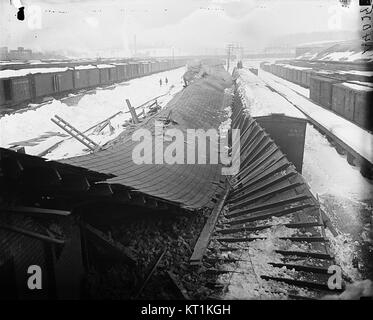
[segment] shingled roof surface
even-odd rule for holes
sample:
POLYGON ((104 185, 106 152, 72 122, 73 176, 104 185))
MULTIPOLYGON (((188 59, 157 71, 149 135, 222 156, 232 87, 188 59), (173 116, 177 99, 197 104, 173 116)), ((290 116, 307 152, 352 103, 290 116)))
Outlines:
MULTIPOLYGON (((132 141, 131 133, 140 128, 146 128, 151 132, 154 140, 155 132, 154 127, 155 121, 163 121, 165 128, 177 128, 184 132, 188 129, 217 129, 224 118, 224 108, 230 105, 231 97, 224 89, 232 87, 231 77, 228 73, 221 69, 213 73, 195 81, 175 96, 161 112, 137 125, 127 129, 123 134, 99 151, 82 156, 61 160, 62 162, 89 169, 97 172, 115 175, 106 182, 122 185, 149 195, 180 204, 183 208, 194 209, 212 206, 217 195, 221 193, 224 179, 221 175, 221 164, 153 164, 135 164, 132 158, 132 151, 139 142, 132 141), (165 123, 165 119, 172 120, 165 123)), ((171 142, 164 141, 164 149, 171 142)), ((155 149, 153 144, 152 152, 154 160, 155 149)))

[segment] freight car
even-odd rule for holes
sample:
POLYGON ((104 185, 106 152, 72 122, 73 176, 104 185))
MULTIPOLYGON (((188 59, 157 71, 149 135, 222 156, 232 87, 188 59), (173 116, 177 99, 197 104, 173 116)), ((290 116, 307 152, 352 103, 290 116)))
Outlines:
POLYGON ((179 67, 185 64, 185 60, 181 59, 175 60, 149 61, 122 63, 117 63, 76 65, 76 63, 71 63, 70 66, 61 67, 35 68, 12 70, 0 70, 0 106, 10 107, 26 103, 32 101, 38 101, 42 98, 48 96, 55 96, 82 89, 93 88, 100 85, 106 85, 131 79, 138 77, 179 67))
POLYGON ((373 130, 373 126, 371 120, 372 114, 370 101, 372 101, 373 87, 371 72, 367 71, 348 71, 326 70, 319 70, 315 71, 309 68, 282 64, 275 64, 263 63, 259 66, 265 71, 270 72, 282 78, 310 89, 310 99, 324 108, 332 111, 367 130, 373 130))

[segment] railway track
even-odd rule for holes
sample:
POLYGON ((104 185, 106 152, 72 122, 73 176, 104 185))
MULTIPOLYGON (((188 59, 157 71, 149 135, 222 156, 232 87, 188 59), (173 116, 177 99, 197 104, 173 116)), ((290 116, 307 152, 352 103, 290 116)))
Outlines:
POLYGON ((198 240, 190 262, 195 265, 204 265, 206 274, 214 276, 217 281, 216 285, 218 297, 252 299, 269 298, 312 299, 321 297, 327 294, 335 294, 341 291, 343 287, 333 288, 328 285, 329 273, 328 269, 336 263, 330 248, 325 228, 327 223, 326 217, 304 179, 269 136, 243 108, 241 99, 236 92, 232 106, 232 128, 240 129, 241 161, 240 171, 237 175, 228 180, 226 194, 218 205, 223 209, 214 211, 198 240), (237 296, 234 285, 246 287, 237 296), (216 224, 212 222, 215 218, 216 224))

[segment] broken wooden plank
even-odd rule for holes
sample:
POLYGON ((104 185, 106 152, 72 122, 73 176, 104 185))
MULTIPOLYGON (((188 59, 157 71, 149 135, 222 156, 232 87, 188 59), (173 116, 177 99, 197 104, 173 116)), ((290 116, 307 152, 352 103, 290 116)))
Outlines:
MULTIPOLYGON (((229 223, 231 225, 237 225, 256 221, 265 220, 270 218, 274 216, 278 217, 286 215, 300 211, 307 208, 313 207, 313 205, 309 203, 308 204, 306 203, 307 204, 302 204, 298 206, 284 208, 283 206, 270 211, 263 214, 255 215, 247 218, 231 220, 229 223)), ((229 218, 230 216, 231 215, 227 216, 229 218)))
POLYGON ((90 225, 84 222, 81 222, 82 227, 87 231, 90 233, 88 235, 92 237, 97 241, 106 246, 106 248, 110 248, 131 265, 135 265, 136 264, 136 260, 131 250, 123 246, 120 242, 116 241, 101 231, 90 225))
POLYGON ((263 230, 269 228, 275 227, 282 226, 289 228, 309 228, 314 227, 321 226, 319 222, 307 222, 303 223, 290 223, 286 224, 268 225, 250 227, 232 228, 216 230, 217 233, 226 234, 230 234, 242 232, 253 232, 263 230))
MULTIPOLYGON (((230 238, 226 237, 214 239, 220 242, 234 243, 243 242, 249 242, 257 240, 264 240, 268 238, 264 237, 236 237, 230 238)), ((329 241, 323 237, 280 237, 277 239, 284 240, 288 240, 298 242, 324 242, 329 241)))
POLYGON ((334 258, 332 255, 318 252, 304 251, 297 251, 279 250, 275 250, 275 252, 285 256, 292 256, 307 257, 320 259, 327 260, 334 260, 334 258))
POLYGON ((154 263, 152 263, 146 276, 142 282, 139 287, 136 291, 136 293, 134 297, 134 299, 136 299, 140 297, 142 293, 156 269, 161 261, 163 257, 167 251, 167 248, 160 253, 154 261, 154 263))
POLYGON ((299 265, 295 264, 279 263, 272 263, 270 262, 269 264, 275 267, 281 268, 284 267, 291 270, 293 269, 297 271, 311 272, 314 273, 328 274, 328 268, 324 267, 315 266, 309 265, 299 265))
POLYGON ((226 215, 227 218, 231 218, 235 217, 249 213, 256 212, 264 210, 278 207, 284 205, 297 202, 308 199, 311 197, 308 195, 299 195, 297 196, 296 196, 273 202, 266 203, 251 207, 244 209, 235 210, 226 215))
POLYGON ((2 207, 1 210, 10 212, 19 213, 37 214, 41 214, 48 215, 46 214, 62 216, 67 216, 71 214, 71 211, 61 210, 52 209, 35 207, 21 206, 9 206, 5 207, 2 207))
POLYGON ((29 237, 33 238, 50 243, 61 245, 65 244, 65 241, 60 239, 56 239, 56 238, 45 235, 43 235, 39 233, 14 226, 9 225, 1 223, 0 224, 0 228, 5 230, 14 232, 22 234, 29 237))
POLYGON ((129 110, 131 114, 132 119, 135 124, 138 124, 139 122, 139 120, 135 110, 132 106, 129 100, 130 99, 126 99, 126 102, 129 110))
POLYGON ((224 205, 229 193, 230 187, 227 182, 225 191, 222 197, 211 213, 197 241, 192 255, 190 259, 191 264, 201 264, 204 255, 206 251, 212 234, 221 211, 224 205))

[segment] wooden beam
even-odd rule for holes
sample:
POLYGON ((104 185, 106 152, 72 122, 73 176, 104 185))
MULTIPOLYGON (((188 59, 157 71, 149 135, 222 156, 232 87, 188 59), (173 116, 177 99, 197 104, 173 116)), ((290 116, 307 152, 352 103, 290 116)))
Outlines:
POLYGON ((126 99, 126 102, 129 110, 131 114, 132 119, 135 124, 138 124, 139 123, 139 119, 138 118, 135 110, 132 106, 129 100, 130 99, 126 99))
POLYGON ((132 251, 122 245, 120 242, 116 241, 105 234, 101 231, 90 225, 84 222, 81 222, 82 227, 87 231, 87 236, 89 236, 93 237, 93 239, 97 241, 103 245, 107 248, 111 249, 115 252, 119 254, 123 259, 133 266, 136 264, 136 260, 134 256, 133 255, 132 251))
POLYGON ((212 234, 219 216, 222 209, 228 196, 230 189, 229 185, 227 182, 225 191, 221 199, 214 208, 209 217, 198 239, 196 244, 190 261, 192 265, 196 265, 201 264, 204 255, 206 251, 212 234))
POLYGON ((140 297, 143 291, 144 290, 153 274, 160 263, 163 257, 167 251, 167 248, 166 248, 159 254, 151 265, 147 274, 142 282, 139 287, 134 297, 136 299, 140 297))
POLYGON ((322 225, 318 222, 307 222, 303 223, 291 223, 285 224, 271 225, 267 225, 251 227, 231 228, 223 229, 215 231, 222 234, 230 234, 242 232, 253 232, 262 230, 273 227, 284 226, 288 228, 308 228, 320 226, 322 225))
POLYGON ((6 207, 2 207, 2 210, 10 212, 20 213, 35 214, 52 215, 63 216, 67 216, 71 214, 71 211, 61 210, 52 209, 35 207, 21 206, 8 206, 6 207))
POLYGON ((326 267, 315 266, 309 265, 299 265, 295 264, 279 263, 268 263, 271 265, 275 267, 281 268, 284 267, 291 270, 292 269, 296 270, 297 271, 301 271, 315 273, 328 274, 328 268, 326 267))
POLYGON ((319 252, 303 251, 297 251, 279 250, 275 250, 275 252, 285 256, 291 256, 308 257, 325 260, 334 260, 334 257, 329 254, 319 252))
POLYGON ((308 195, 300 195, 296 196, 273 202, 261 204, 256 206, 245 209, 234 210, 234 211, 229 213, 226 218, 231 218, 250 213, 257 212, 273 208, 280 207, 280 206, 305 200, 310 198, 310 196, 308 195))
POLYGON ((21 228, 1 223, 0 224, 0 228, 3 229, 14 232, 22 234, 29 237, 33 238, 50 243, 61 245, 65 244, 65 241, 48 236, 21 228))

